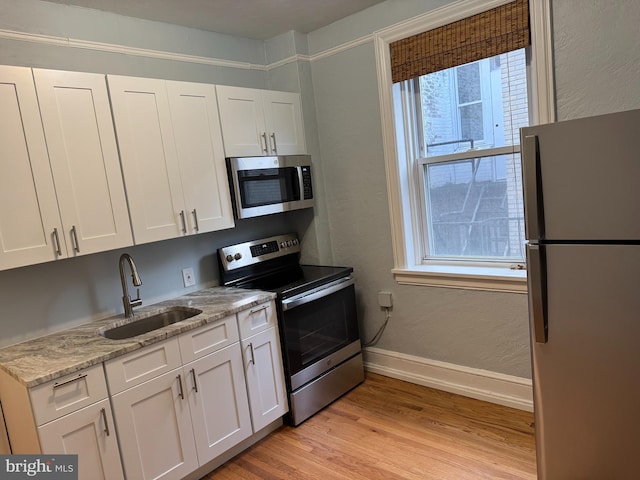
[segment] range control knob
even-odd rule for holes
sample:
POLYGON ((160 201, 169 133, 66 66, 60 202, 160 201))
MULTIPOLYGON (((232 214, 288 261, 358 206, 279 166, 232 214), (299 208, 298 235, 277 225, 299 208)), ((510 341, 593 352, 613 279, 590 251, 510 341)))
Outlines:
POLYGON ((298 243, 298 239, 293 239, 292 241, 293 245, 297 245, 298 243))
POLYGON ((291 240, 287 240, 287 247, 291 247, 292 246, 292 242, 291 240))
POLYGON ((234 255, 234 259, 236 260, 240 260, 242 257, 241 253, 237 253, 234 255))
POLYGON ((234 259, 234 257, 230 254, 229 254, 225 257, 227 262, 232 262, 234 259))
POLYGON ((286 247, 286 243, 283 241, 281 242, 280 243, 280 248, 284 249, 286 247))

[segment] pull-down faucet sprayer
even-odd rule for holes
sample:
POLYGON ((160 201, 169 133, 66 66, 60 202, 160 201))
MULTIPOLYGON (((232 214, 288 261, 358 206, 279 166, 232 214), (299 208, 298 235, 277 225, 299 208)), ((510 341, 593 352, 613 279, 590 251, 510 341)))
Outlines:
POLYGON ((127 262, 131 271, 133 286, 138 287, 143 284, 138 274, 137 269, 133 260, 129 254, 125 253, 121 255, 119 262, 119 269, 121 282, 123 293, 123 298, 124 314, 127 319, 133 315, 133 307, 141 306, 142 302, 140 295, 139 287, 137 291, 137 298, 133 300, 129 296, 124 274, 124 262, 127 262))

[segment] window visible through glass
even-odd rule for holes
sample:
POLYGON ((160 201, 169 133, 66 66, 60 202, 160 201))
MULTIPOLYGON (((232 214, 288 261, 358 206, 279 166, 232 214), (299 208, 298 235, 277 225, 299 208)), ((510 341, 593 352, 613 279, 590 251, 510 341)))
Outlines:
POLYGON ((425 164, 425 188, 429 210, 430 256, 454 258, 473 257, 498 260, 521 261, 524 256, 524 224, 520 176, 513 171, 515 165, 519 165, 520 156, 511 154, 447 162, 425 164))
POLYGON ((418 79, 420 117, 422 130, 419 139, 422 155, 420 159, 426 215, 424 222, 426 260, 450 259, 455 260, 517 262, 524 261, 524 228, 519 143, 519 128, 529 124, 525 53, 522 49, 423 76, 418 79))

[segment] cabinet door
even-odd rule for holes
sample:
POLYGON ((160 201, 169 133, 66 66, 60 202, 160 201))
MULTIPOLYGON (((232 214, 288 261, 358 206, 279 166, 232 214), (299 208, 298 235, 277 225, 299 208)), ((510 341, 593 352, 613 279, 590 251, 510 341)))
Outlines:
POLYGON ((104 75, 98 74, 33 69, 34 76, 45 134, 69 256, 88 254, 128 246, 133 244, 119 158, 113 128, 111 112, 104 75))
POLYGON ((279 339, 275 328, 271 328, 242 341, 243 357, 254 433, 256 432, 284 415, 288 410, 288 404, 285 387, 279 339))
POLYGON ((169 99, 174 136, 180 171, 190 233, 200 233, 234 227, 233 217, 217 103, 214 86, 187 82, 166 82, 169 99))
POLYGON ((125 473, 128 479, 181 479, 196 469, 198 465, 184 380, 181 367, 115 395, 112 399, 125 473))
POLYGON ((115 480, 124 478, 114 426, 112 414, 108 398, 97 403, 79 410, 39 427, 38 432, 40 439, 42 454, 78 454, 78 472, 80 480, 115 480))
POLYGON ((130 211, 134 237, 136 244, 162 240, 177 237, 187 233, 186 226, 186 215, 179 168, 175 149, 169 105, 164 80, 116 76, 107 76, 114 118, 130 211))
POLYGON ((295 93, 272 91, 266 90, 262 92, 266 126, 269 143, 269 151, 271 155, 281 155, 306 154, 306 149, 300 95, 295 93))
POLYGON ((252 434, 251 422, 239 343, 235 343, 221 350, 193 362, 185 367, 190 408, 199 462, 202 465, 220 455, 252 434))
POLYGON ((0 66, 0 103, 2 110, 0 117, 0 199, 0 269, 6 269, 53 260, 67 255, 52 177, 39 112, 32 74, 30 68, 0 66))
POLYGON ((225 152, 226 157, 259 156, 269 155, 267 131, 264 118, 262 90, 227 86, 216 86, 225 152))

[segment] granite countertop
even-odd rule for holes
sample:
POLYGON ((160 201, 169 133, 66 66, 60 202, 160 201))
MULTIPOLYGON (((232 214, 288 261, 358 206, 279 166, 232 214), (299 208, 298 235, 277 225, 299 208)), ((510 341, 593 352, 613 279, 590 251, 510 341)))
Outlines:
POLYGON ((123 314, 88 323, 66 330, 0 349, 0 368, 19 381, 27 387, 32 387, 108 360, 179 334, 219 320, 227 316, 276 298, 274 293, 255 290, 247 290, 229 287, 212 287, 149 306, 136 308, 132 319, 125 319, 123 314), (111 340, 103 337, 97 332, 102 328, 121 324, 158 313, 161 309, 173 306, 184 306, 199 309, 203 312, 188 319, 132 338, 121 340, 111 340))

